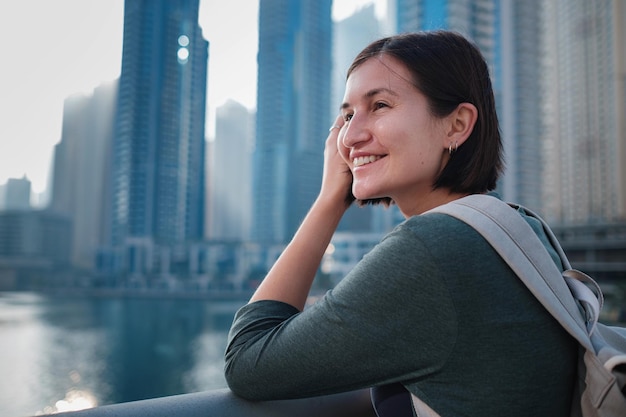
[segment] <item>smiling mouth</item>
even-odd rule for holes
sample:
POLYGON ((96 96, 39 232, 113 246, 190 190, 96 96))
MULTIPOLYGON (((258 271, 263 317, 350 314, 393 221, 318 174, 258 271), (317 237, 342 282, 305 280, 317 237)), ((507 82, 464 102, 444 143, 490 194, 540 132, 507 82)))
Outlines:
POLYGON ((363 156, 355 158, 354 158, 353 162, 353 166, 356 167, 362 166, 376 161, 382 157, 380 156, 371 155, 369 156, 363 156))

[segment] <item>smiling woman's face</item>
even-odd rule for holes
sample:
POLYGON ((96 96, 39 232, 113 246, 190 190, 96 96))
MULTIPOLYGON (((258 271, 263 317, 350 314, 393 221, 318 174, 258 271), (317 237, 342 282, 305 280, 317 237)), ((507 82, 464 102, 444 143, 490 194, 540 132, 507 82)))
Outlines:
POLYGON ((383 55, 371 58, 356 68, 348 77, 342 110, 345 123, 340 132, 338 141, 339 151, 353 173, 352 192, 356 198, 362 200, 389 197, 398 205, 403 213, 408 214, 433 192, 434 181, 449 159, 447 150, 449 140, 446 133, 444 119, 435 118, 429 110, 426 97, 410 82, 411 74, 404 65, 394 58, 383 55))

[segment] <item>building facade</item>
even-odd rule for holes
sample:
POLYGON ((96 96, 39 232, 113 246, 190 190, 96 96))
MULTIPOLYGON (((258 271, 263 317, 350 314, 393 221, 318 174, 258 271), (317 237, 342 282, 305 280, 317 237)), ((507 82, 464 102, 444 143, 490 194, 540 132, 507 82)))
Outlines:
POLYGON ((499 185, 499 190, 505 200, 514 201, 543 213, 546 201, 543 197, 542 192, 546 174, 543 147, 544 124, 543 123, 546 94, 542 84, 545 72, 542 47, 545 39, 542 29, 542 0, 519 1, 511 0, 498 0, 496 34, 494 39, 496 52, 492 75, 505 153, 505 170, 499 185))
POLYGON ((252 206, 251 198, 252 194, 251 180, 252 176, 252 158, 254 143, 254 114, 244 106, 234 101, 230 100, 216 110, 216 117, 215 138, 212 144, 210 166, 210 181, 209 194, 210 208, 209 213, 210 225, 207 236, 211 240, 248 241, 250 237, 252 206))
POLYGON ((0 290, 27 290, 51 288, 69 284, 73 278, 69 272, 70 268, 71 242, 71 221, 67 217, 45 210, 7 210, 0 213, 0 290))
POLYGON ((97 252, 103 241, 103 217, 108 199, 106 192, 109 186, 109 168, 113 131, 113 121, 118 89, 118 80, 100 85, 90 95, 76 94, 65 99, 64 103, 61 141, 54 147, 54 162, 52 174, 52 189, 49 210, 66 217, 72 222, 71 257, 73 266, 80 269, 93 269, 97 252))
POLYGON ((253 172, 253 240, 265 243, 281 243, 289 240, 297 228, 317 194, 321 183, 324 143, 332 118, 329 112, 331 84, 331 39, 332 33, 331 0, 261 0, 259 10, 259 33, 256 137, 253 172))
POLYGON ((622 0, 552 0, 544 5, 544 29, 547 39, 545 88, 549 96, 545 106, 545 119, 546 169, 544 197, 547 202, 546 218, 562 224, 585 224, 609 221, 624 221, 626 217, 626 86, 626 6, 622 0))
POLYGON ((205 144, 204 129, 205 125, 208 43, 203 37, 198 21, 199 0, 164 1, 126 0, 124 14, 124 39, 120 85, 115 124, 111 183, 110 248, 125 251, 129 258, 121 263, 128 265, 131 258, 151 258, 150 252, 155 245, 163 246, 178 245, 203 238, 205 202, 205 144))
POLYGON ((3 204, 1 207, 7 210, 27 210, 31 208, 31 183, 26 176, 19 178, 9 178, 6 184, 3 188, 3 204))

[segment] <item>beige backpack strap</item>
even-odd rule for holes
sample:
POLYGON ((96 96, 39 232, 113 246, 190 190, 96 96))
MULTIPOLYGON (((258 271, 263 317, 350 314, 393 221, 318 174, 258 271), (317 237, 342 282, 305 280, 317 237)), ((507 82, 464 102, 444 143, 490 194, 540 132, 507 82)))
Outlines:
POLYGON ((411 394, 412 403, 417 417, 439 417, 441 416, 437 413, 425 403, 421 400, 415 395, 411 394))

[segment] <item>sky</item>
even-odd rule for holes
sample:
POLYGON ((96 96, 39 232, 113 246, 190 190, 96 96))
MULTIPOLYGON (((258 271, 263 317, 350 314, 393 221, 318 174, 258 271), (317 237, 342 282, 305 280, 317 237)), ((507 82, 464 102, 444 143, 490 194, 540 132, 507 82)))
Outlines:
MULTIPOLYGON (((42 193, 47 187, 54 147, 61 139, 63 101, 72 94, 89 94, 100 84, 118 78, 120 74, 123 32, 123 0, 24 0, 14 1, 0 0, 0 48, 3 58, 0 67, 0 185, 5 184, 8 178, 29 178, 34 193, 42 193)), ((207 135, 211 137, 215 110, 230 98, 253 110, 256 106, 256 66, 258 15, 258 0, 200 0, 200 13, 199 22, 204 36, 210 43, 209 55, 207 135)), ((333 20, 342 20, 364 5, 375 3, 377 15, 385 14, 386 0, 333 0, 333 20)))

